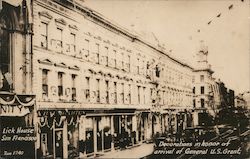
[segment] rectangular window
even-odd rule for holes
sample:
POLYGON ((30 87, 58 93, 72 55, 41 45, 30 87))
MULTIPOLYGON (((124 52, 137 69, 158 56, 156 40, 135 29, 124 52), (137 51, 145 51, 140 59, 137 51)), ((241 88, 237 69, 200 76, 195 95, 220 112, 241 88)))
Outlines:
MULTIPOLYGON (((160 77, 160 68, 157 64, 156 67, 156 71, 155 69, 156 77, 160 77)), ((177 73, 175 77, 179 76, 177 75, 177 73)))
POLYGON ((193 87, 193 94, 195 94, 195 87, 193 87))
POLYGON ((42 71, 42 93, 43 97, 48 97, 48 70, 44 69, 42 71))
POLYGON ((141 59, 137 58, 136 69, 136 73, 139 74, 140 72, 139 73, 140 69, 140 60, 141 59))
POLYGON ((146 68, 145 70, 146 66, 145 68, 145 62, 146 61, 142 60, 141 67, 141 73, 142 75, 146 75, 146 68))
POLYGON ((204 86, 201 86, 201 94, 204 94, 204 86))
POLYGON ((57 32, 56 37, 57 35, 56 47, 56 51, 60 53, 64 52, 63 51, 63 30, 61 28, 57 28, 57 32))
POLYGON ((203 98, 201 98, 201 107, 204 108, 205 106, 205 102, 203 98))
POLYGON ((146 87, 143 87, 143 104, 146 104, 146 87))
POLYGON ((58 72, 58 92, 59 100, 63 95, 63 72, 58 72))
POLYGON ((84 58, 87 59, 88 59, 89 55, 89 40, 85 39, 84 42, 84 58))
POLYGON ((122 102, 124 105, 125 100, 124 93, 124 83, 121 83, 122 91, 121 92, 121 96, 122 102))
POLYGON ((137 86, 138 98, 138 104, 142 103, 140 101, 140 86, 137 86))
POLYGON ((124 66, 123 67, 124 71, 129 72, 130 72, 130 55, 125 55, 124 53, 124 66))
POLYGON ((96 88, 97 86, 96 91, 96 102, 99 103, 100 103, 100 79, 98 79, 96 80, 97 84, 96 82, 97 85, 96 88))
POLYGON ((107 66, 108 66, 108 51, 109 53, 108 47, 105 47, 104 54, 104 65, 107 66))
POLYGON ((70 44, 71 42, 70 47, 70 52, 75 53, 76 51, 76 35, 73 33, 71 33, 70 36, 70 44))
POLYGON ((117 82, 114 82, 114 103, 117 103, 117 82))
POLYGON ((200 75, 200 82, 204 82, 204 75, 200 75))
POLYGON ((193 99, 193 106, 195 109, 196 105, 196 101, 197 100, 193 99))
POLYGON ((48 24, 43 22, 42 22, 40 26, 41 36, 41 47, 47 49, 48 49, 48 24))
POLYGON ((122 53, 120 54, 121 60, 120 58, 121 62, 121 69, 125 70, 124 67, 124 53, 122 53))
POLYGON ((113 54, 114 64, 114 68, 117 68, 117 56, 116 58, 117 54, 116 50, 113 50, 113 54))
POLYGON ((89 77, 86 77, 86 81, 85 92, 85 96, 86 102, 89 102, 90 100, 90 88, 89 90, 90 85, 90 81, 89 77))
POLYGON ((130 72, 130 55, 128 55, 128 59, 127 66, 128 72, 130 72))
POLYGON ((106 88, 106 103, 109 103, 109 81, 107 81, 105 82, 106 88))
POLYGON ((76 83, 75 85, 76 81, 76 75, 72 74, 72 101, 76 101, 76 83))
POLYGON ((128 85, 129 89, 128 92, 129 90, 128 95, 128 100, 130 105, 131 103, 131 84, 128 85))
POLYGON ((166 104, 165 101, 165 95, 166 95, 165 91, 163 91, 162 96, 162 103, 163 105, 166 104))
POLYGON ((100 60, 99 62, 100 58, 99 56, 100 56, 99 48, 99 44, 97 42, 95 45, 95 52, 96 56, 95 60, 96 58, 96 63, 99 64, 100 60))

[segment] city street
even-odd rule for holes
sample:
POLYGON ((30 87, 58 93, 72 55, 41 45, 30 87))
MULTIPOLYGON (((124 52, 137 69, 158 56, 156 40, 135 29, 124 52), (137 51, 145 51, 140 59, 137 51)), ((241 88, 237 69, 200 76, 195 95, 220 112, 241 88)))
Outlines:
POLYGON ((247 158, 250 154, 250 124, 249 47, 249 12, 250 0, 191 0, 187 1, 161 0, 154 1, 130 0, 23 0, 0 0, 0 159, 42 159, 131 158, 151 159, 166 158, 174 159, 205 158, 247 158))
POLYGON ((119 149, 117 152, 117 150, 110 152, 104 154, 104 155, 97 157, 98 158, 115 158, 113 159, 122 158, 142 158, 146 156, 147 156, 152 153, 154 148, 153 149, 154 145, 153 143, 148 144, 144 143, 140 145, 139 146, 126 149, 120 151, 119 149))
MULTIPOLYGON (((234 131, 230 130, 227 131, 219 135, 208 141, 206 142, 215 143, 224 143, 228 142, 230 143, 228 146, 224 147, 220 145, 221 146, 213 147, 208 147, 204 148, 198 147, 192 149, 195 150, 201 149, 205 150, 208 149, 210 153, 209 153, 205 155, 206 157, 210 159, 215 158, 231 158, 244 159, 248 157, 250 146, 248 142, 250 137, 250 130, 245 131, 241 133, 241 134, 237 136, 234 131), (239 150, 240 154, 231 154, 229 153, 234 153, 237 151, 229 151, 231 150, 239 150), (211 148, 216 148, 217 152, 213 153, 210 152, 212 152, 211 148)), ((197 155, 193 155, 182 153, 181 155, 171 154, 166 154, 156 155, 152 154, 144 158, 151 159, 167 158, 186 159, 197 159, 205 157, 202 154, 197 155)), ((187 147, 182 147, 187 150, 187 147)), ((181 149, 181 147, 178 148, 181 149)))

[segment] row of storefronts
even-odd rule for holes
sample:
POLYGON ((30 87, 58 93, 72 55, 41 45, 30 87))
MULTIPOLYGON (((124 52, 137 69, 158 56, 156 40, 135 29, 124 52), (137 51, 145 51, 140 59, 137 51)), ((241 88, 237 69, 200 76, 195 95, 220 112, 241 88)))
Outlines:
POLYGON ((145 142, 151 141, 154 136, 158 134, 181 135, 183 128, 193 125, 190 119, 190 114, 186 112, 176 114, 173 109, 163 114, 159 112, 152 112, 148 110, 122 109, 113 109, 111 110, 42 110, 38 111, 38 130, 37 151, 37 155, 49 158, 53 158, 60 157, 58 158, 84 157, 102 154, 106 152, 135 146, 145 142))
POLYGON ((70 9, 72 1, 36 0, 8 1, 4 0, 0 5, 0 120, 0 135, 1 141, 0 158, 22 158, 26 159, 43 158, 67 158, 95 156, 111 151, 122 149, 139 145, 145 142, 150 142, 156 136, 164 134, 175 140, 180 140, 185 129, 197 125, 198 116, 192 105, 192 84, 193 68, 165 55, 159 48, 150 45, 126 31, 106 21, 104 17, 97 17, 93 11, 80 5, 70 9), (92 62, 76 55, 67 54, 72 46, 74 53, 82 54, 83 51, 89 55, 95 53, 99 59, 100 55, 105 53, 105 61, 116 64, 121 58, 124 69, 120 69, 112 64, 100 65, 99 60, 92 62), (123 82, 107 80, 113 76, 123 82), (56 51, 50 48, 52 44, 56 44, 56 51), (93 87, 99 83, 101 89, 93 87), (81 49, 83 42, 87 45, 81 49), (87 80, 84 86, 83 79, 87 80), (72 40, 65 38, 71 36, 72 40), (102 88, 105 84, 105 92, 102 88), (91 77, 96 76, 94 81, 91 77), (82 100, 85 95, 86 101, 82 100), (94 45, 97 49, 93 51, 94 45), (73 43, 68 44, 67 40, 73 43), (166 86, 170 84, 171 88, 166 86), (93 70, 88 68, 98 69, 93 70))
POLYGON ((154 136, 164 134, 173 137, 177 140, 181 138, 184 129, 193 126, 192 112, 185 110, 182 111, 173 109, 158 111, 129 109, 53 109, 36 110, 35 96, 31 95, 17 95, 13 93, 2 92, 0 97, 1 109, 1 132, 0 130, 1 144, 5 146, 1 151, 1 157, 8 157, 11 155, 23 158, 52 158, 63 158, 84 157, 100 155, 106 152, 135 146, 145 142, 151 142, 154 136))

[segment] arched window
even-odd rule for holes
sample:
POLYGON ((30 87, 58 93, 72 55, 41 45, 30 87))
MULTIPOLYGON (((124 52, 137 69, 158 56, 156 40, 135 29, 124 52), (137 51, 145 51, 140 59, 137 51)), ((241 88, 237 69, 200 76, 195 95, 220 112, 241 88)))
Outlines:
POLYGON ((13 89, 13 74, 12 76, 13 70, 13 59, 14 53, 13 55, 15 49, 13 49, 14 47, 14 42, 12 46, 12 41, 14 38, 14 34, 18 29, 18 31, 22 31, 20 27, 23 21, 23 17, 21 16, 16 16, 21 13, 20 12, 20 7, 16 7, 9 4, 3 1, 2 5, 2 9, 0 12, 0 91, 12 91, 13 89))
POLYGON ((8 25, 10 22, 6 16, 1 16, 0 19, 0 78, 1 76, 0 83, 0 90, 6 91, 10 90, 11 82, 11 78, 10 71, 11 73, 10 66, 10 43, 9 32, 7 29, 9 25, 8 25))

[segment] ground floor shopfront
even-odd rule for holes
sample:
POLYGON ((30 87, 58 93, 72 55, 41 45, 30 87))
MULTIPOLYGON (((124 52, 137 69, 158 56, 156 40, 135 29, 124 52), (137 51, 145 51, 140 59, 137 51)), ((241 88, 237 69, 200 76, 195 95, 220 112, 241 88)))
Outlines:
POLYGON ((111 110, 107 111, 101 110, 40 110, 38 113, 38 118, 39 122, 38 126, 39 132, 38 130, 37 153, 38 157, 53 158, 69 158, 78 156, 83 157, 96 155, 117 149, 121 149, 136 145, 150 139, 152 135, 152 131, 148 130, 153 127, 149 125, 149 112, 145 111, 125 110, 111 110))
POLYGON ((173 135, 179 134, 188 126, 190 118, 188 117, 189 113, 185 112, 177 113, 177 110, 170 110, 162 112, 153 112, 149 110, 123 109, 99 110, 57 110, 38 110, 38 134, 37 132, 38 139, 36 144, 38 157, 51 158, 65 158, 82 157, 95 156, 103 154, 106 152, 135 146, 148 141, 152 141, 152 139, 155 135, 168 134, 173 135))

